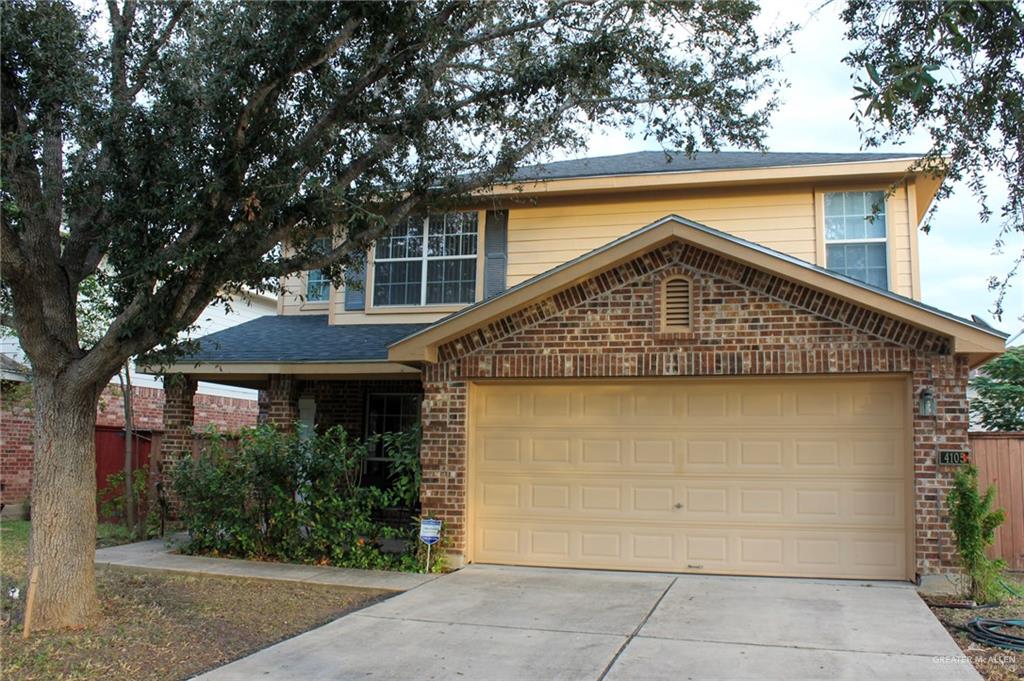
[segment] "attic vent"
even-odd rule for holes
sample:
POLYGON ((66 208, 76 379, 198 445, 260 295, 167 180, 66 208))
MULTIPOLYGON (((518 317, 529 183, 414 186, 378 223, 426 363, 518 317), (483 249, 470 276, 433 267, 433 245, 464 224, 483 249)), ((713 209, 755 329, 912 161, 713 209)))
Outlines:
POLYGON ((662 325, 667 330, 689 330, 691 326, 691 283, 689 279, 682 277, 674 277, 665 281, 663 285, 663 302, 662 325))

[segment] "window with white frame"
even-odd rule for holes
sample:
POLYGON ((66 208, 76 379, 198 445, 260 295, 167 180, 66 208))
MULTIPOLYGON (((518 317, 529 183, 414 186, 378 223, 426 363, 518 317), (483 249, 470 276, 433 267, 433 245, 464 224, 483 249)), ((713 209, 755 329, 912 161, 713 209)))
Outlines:
MULTIPOLYGON (((306 285, 306 302, 324 302, 329 300, 331 285, 331 280, 319 269, 315 269, 307 271, 306 285)), ((327 253, 331 248, 331 238, 321 238, 314 242, 313 249, 319 253, 327 253)))
POLYGON ((476 296, 478 235, 478 216, 476 212, 453 212, 427 217, 411 218, 377 241, 374 258, 373 305, 378 306, 430 305, 473 303, 476 296))
POLYGON ((824 194, 824 221, 826 252, 826 265, 828 269, 880 288, 888 289, 887 250, 887 221, 884 191, 849 191, 845 192, 829 192, 824 194))

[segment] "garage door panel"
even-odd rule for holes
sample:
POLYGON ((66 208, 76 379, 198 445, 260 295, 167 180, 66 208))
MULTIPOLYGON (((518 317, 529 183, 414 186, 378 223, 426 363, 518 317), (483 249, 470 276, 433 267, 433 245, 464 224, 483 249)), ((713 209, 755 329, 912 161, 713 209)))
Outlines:
POLYGON ((516 471, 526 464, 539 470, 589 472, 665 473, 800 476, 855 475, 859 477, 902 478, 905 431, 898 429, 822 429, 760 428, 749 434, 743 431, 730 433, 708 428, 666 429, 664 423, 659 427, 603 429, 579 427, 572 423, 558 428, 521 428, 478 426, 475 433, 478 450, 477 462, 482 472, 516 471))
POLYGON ((609 526, 601 523, 588 523, 567 527, 556 520, 537 519, 518 523, 498 521, 477 532, 478 561, 559 567, 581 567, 599 569, 641 569, 658 571, 812 576, 832 577, 854 573, 860 578, 890 579, 905 572, 904 534, 899 531, 870 532, 861 530, 828 531, 778 529, 664 527, 641 529, 609 526))
POLYGON ((610 474, 573 477, 567 473, 559 476, 533 477, 503 475, 477 480, 475 517, 482 522, 512 516, 522 518, 547 518, 569 513, 575 522, 582 515, 591 521, 626 525, 638 521, 687 525, 741 522, 749 526, 786 526, 794 524, 838 528, 854 527, 903 529, 906 492, 902 481, 791 480, 782 478, 771 480, 704 478, 697 480, 648 477, 626 479, 610 474))
POLYGON ((781 419, 799 419, 803 426, 859 426, 870 424, 876 427, 903 428, 906 404, 900 392, 874 379, 834 381, 834 385, 808 380, 785 380, 773 385, 769 382, 752 383, 725 379, 715 384, 695 384, 684 393, 667 393, 655 383, 635 384, 608 384, 580 383, 582 391, 572 395, 558 385, 518 385, 518 394, 496 394, 484 392, 477 400, 477 416, 491 425, 517 426, 528 418, 534 426, 563 425, 568 418, 580 426, 602 426, 612 421, 624 427, 663 425, 669 417, 678 425, 690 427, 718 427, 732 424, 740 417, 750 425, 771 425, 781 419))
POLYGON ((899 579, 906 578, 907 439, 904 380, 760 380, 598 384, 581 382, 561 385, 501 384, 478 386, 471 403, 473 428, 471 460, 472 558, 477 561, 552 566, 899 579))

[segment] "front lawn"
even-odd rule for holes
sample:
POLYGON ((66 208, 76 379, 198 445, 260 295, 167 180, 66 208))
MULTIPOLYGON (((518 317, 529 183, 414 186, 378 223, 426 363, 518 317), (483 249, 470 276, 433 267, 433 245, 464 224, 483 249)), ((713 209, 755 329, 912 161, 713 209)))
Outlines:
MULTIPOLYGON (((276 581, 183 575, 108 566, 97 567, 97 579, 102 611, 99 621, 88 630, 36 633, 26 643, 21 637, 24 597, 25 554, 28 538, 28 522, 4 520, 0 527, 0 564, 3 586, 0 632, 0 677, 14 679, 182 679, 220 665, 317 626, 382 598, 388 592, 276 581), (10 585, 22 589, 17 601, 6 596, 10 585)), ((98 544, 116 543, 117 532, 108 528, 99 533, 98 544)))
MULTIPOLYGON (((935 615, 946 628, 980 674, 988 681, 1018 681, 1024 677, 1024 652, 1017 652, 979 644, 971 640, 966 633, 957 628, 966 624, 975 618, 996 619, 1024 619, 1024 597, 1013 597, 1008 594, 1000 607, 969 610, 937 607, 935 603, 942 603, 943 599, 930 599, 929 605, 935 615)), ((1006 581, 1016 592, 1024 594, 1024 575, 1008 575, 1006 581)))

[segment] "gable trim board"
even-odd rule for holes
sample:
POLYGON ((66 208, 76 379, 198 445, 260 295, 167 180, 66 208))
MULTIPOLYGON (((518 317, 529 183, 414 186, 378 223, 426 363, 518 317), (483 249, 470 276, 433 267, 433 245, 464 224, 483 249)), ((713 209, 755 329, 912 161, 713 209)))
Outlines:
POLYGON ((388 359, 399 362, 437 362, 437 347, 526 307, 535 300, 552 295, 673 241, 681 241, 781 278, 798 285, 831 296, 885 316, 949 338, 954 352, 968 355, 972 368, 1003 351, 1006 334, 996 331, 904 297, 866 285, 795 258, 672 214, 593 251, 511 288, 501 295, 465 308, 420 331, 398 341, 389 347, 388 359))

